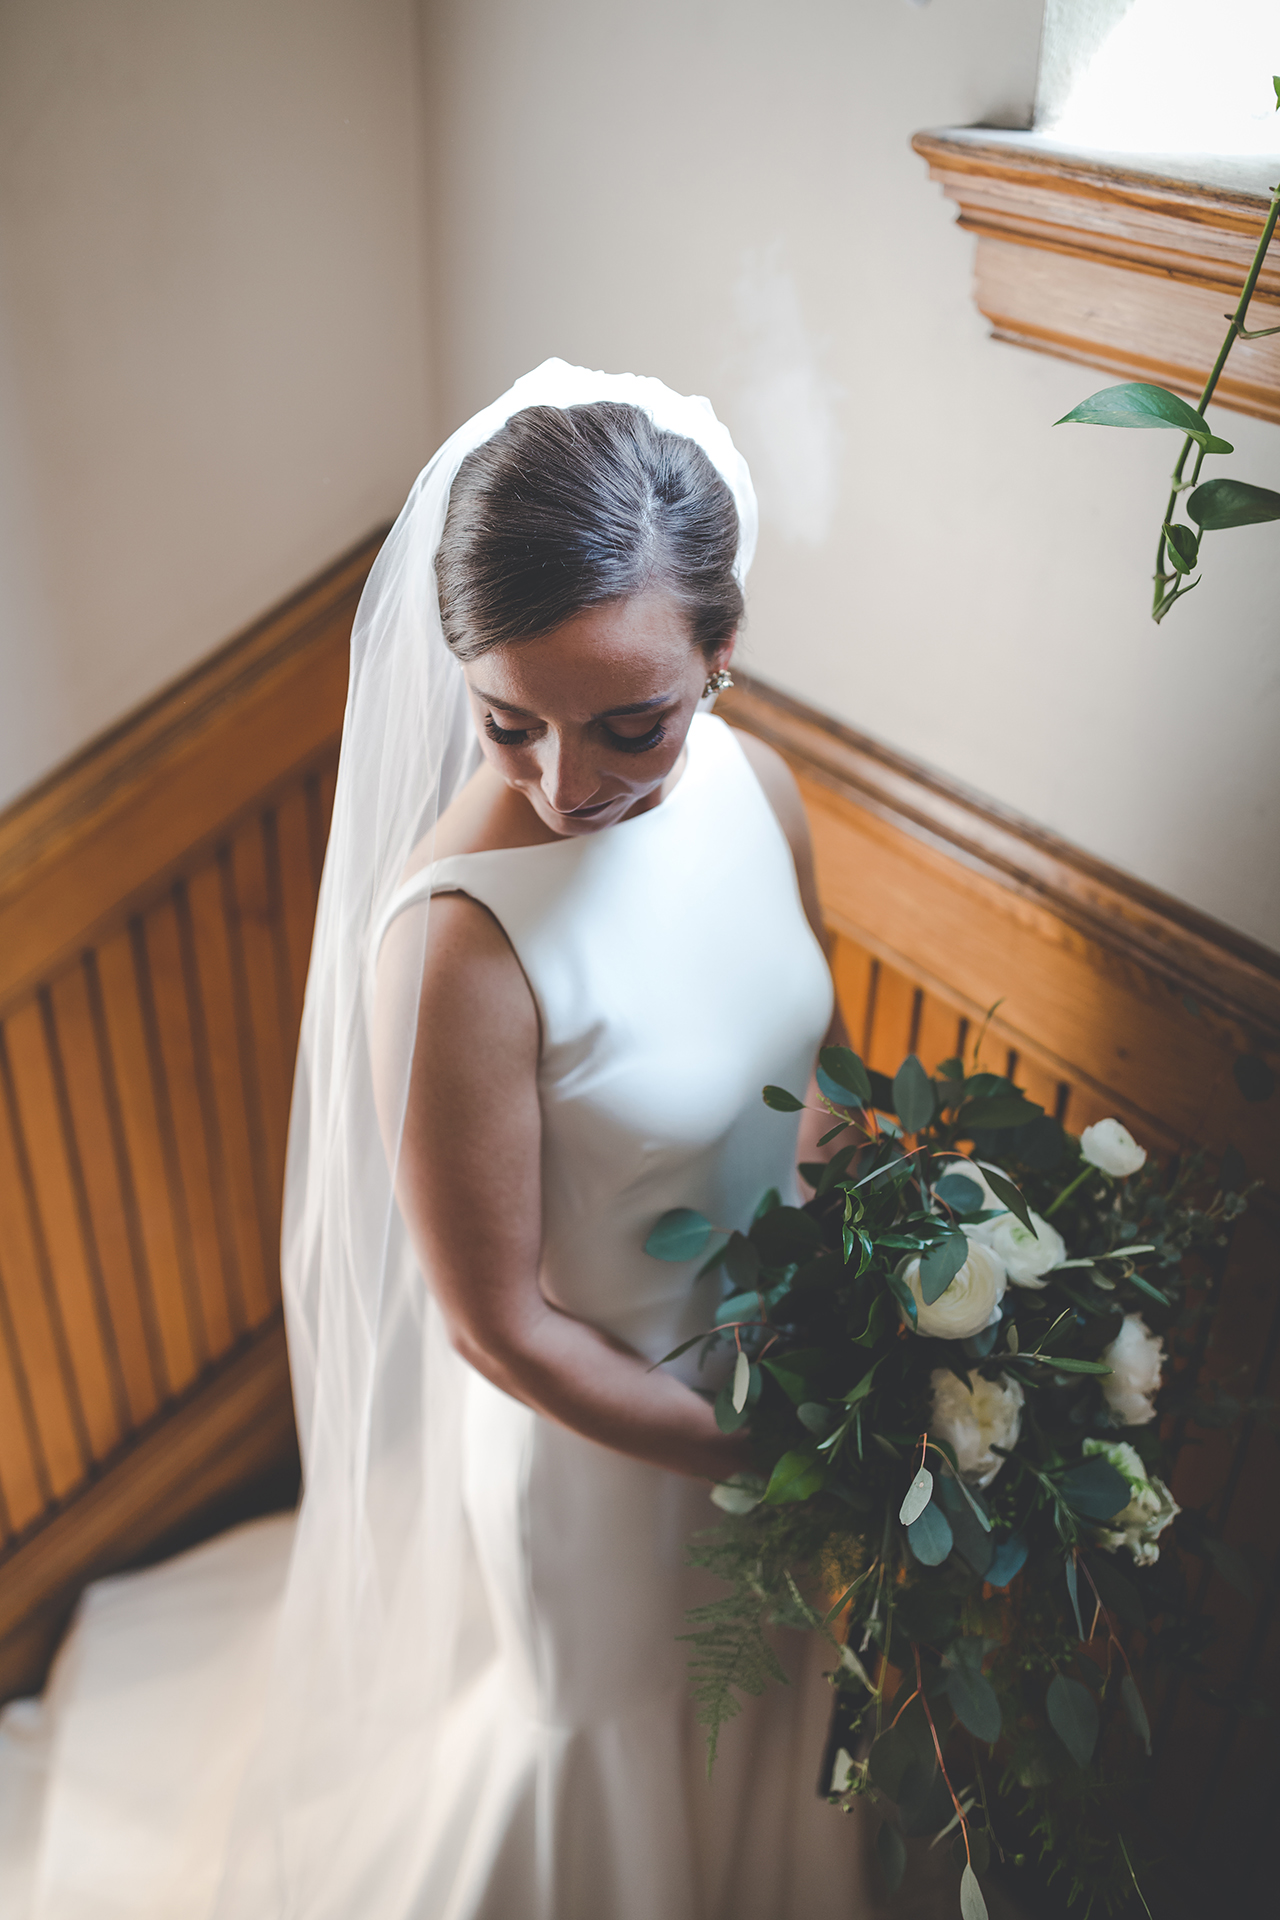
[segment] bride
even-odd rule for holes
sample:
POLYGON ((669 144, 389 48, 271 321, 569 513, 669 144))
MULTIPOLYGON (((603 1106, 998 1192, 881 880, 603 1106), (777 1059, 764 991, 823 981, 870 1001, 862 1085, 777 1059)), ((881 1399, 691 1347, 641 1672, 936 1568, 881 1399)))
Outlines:
POLYGON ((646 1256, 645 1236, 667 1208, 693 1206, 724 1227, 744 1228, 768 1187, 795 1198, 796 1122, 763 1107, 763 1083, 805 1084, 833 1014, 803 814, 784 763, 706 710, 727 676, 757 524, 747 468, 705 401, 549 361, 456 433, 421 476, 374 569, 357 615, 339 779, 311 965, 291 1127, 283 1236, 286 1309, 305 1482, 265 1697, 253 1704, 254 1750, 232 1823, 209 1823, 220 1920, 843 1920, 874 1911, 861 1826, 815 1793, 829 1698, 816 1637, 784 1636, 790 1687, 773 1686, 728 1728, 709 1779, 679 1640, 688 1607, 715 1595, 685 1564, 689 1537, 716 1520, 709 1489, 748 1463, 747 1443, 719 1432, 696 1354, 654 1364, 712 1321, 721 1279, 646 1256))

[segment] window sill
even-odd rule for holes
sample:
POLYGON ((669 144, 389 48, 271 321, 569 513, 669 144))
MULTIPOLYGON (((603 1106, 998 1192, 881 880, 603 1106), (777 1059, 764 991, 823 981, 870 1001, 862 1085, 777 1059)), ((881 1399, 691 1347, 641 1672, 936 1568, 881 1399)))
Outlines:
MULTIPOLYGON (((959 225, 976 234, 975 299, 997 338, 1197 397, 1223 339, 1225 316, 1238 298, 1268 207, 1271 161, 1177 160, 1057 149, 1041 135, 977 128, 922 132, 912 142, 948 196, 959 204, 959 225)), ((1215 396, 1217 404, 1280 423, 1280 340, 1237 341, 1215 396)), ((1248 320, 1256 328, 1280 323, 1280 247, 1264 265, 1248 320)))

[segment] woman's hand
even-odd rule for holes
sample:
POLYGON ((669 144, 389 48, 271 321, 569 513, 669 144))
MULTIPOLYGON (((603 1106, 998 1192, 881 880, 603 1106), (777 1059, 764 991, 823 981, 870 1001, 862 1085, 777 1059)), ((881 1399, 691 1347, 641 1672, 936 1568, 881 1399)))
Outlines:
POLYGON ((417 997, 417 1031, 396 1171, 396 1193, 418 1255, 458 1353, 495 1385, 546 1416, 603 1445, 687 1475, 718 1481, 750 1466, 749 1443, 720 1433, 707 1400, 612 1337, 552 1306, 541 1293, 541 1129, 536 1080, 540 1030, 532 994, 505 934, 486 909, 462 894, 432 898, 419 983, 423 908, 408 909, 388 929, 378 963, 373 1042, 375 1080, 385 1147, 394 1154, 405 1036, 414 1031, 413 996, 417 997))

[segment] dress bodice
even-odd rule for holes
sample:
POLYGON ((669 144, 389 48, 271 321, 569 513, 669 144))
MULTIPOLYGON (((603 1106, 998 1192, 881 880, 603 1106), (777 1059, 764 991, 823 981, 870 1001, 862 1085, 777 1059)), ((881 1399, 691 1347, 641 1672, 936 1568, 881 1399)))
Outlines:
POLYGON ((761 1088, 773 1081, 803 1094, 832 1006, 826 961, 804 915, 790 845, 733 732, 715 716, 698 715, 689 730, 685 771, 661 805, 595 833, 534 846, 446 857, 421 870, 390 902, 383 922, 428 893, 461 890, 485 906, 504 929, 534 995, 541 1026, 539 1096, 543 1127, 543 1291, 557 1306, 605 1328, 654 1359, 709 1322, 708 1288, 691 1284, 700 1262, 663 1264, 642 1251, 652 1224, 670 1207, 693 1207, 724 1228, 746 1226, 763 1191, 773 1185, 793 1199, 796 1121, 763 1106, 761 1088))

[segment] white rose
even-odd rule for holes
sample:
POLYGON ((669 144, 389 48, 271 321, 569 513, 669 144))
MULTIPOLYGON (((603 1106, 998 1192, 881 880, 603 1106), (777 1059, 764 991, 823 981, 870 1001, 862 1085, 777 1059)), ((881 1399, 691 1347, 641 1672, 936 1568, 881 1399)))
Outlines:
POLYGON ((1085 1159, 1105 1173, 1122 1179, 1136 1172, 1146 1163, 1147 1151, 1138 1145, 1126 1128, 1115 1118, 1106 1118, 1084 1129, 1080 1137, 1080 1148, 1085 1159))
POLYGON ((1062 1235, 1034 1211, 1029 1214, 1035 1230, 1031 1231, 1011 1213, 1006 1211, 993 1220, 978 1223, 971 1230, 974 1237, 986 1244, 1003 1264, 1009 1281, 1018 1286, 1042 1290, 1048 1283, 1042 1276, 1063 1263, 1068 1254, 1062 1235))
POLYGON ((1117 1424, 1127 1426, 1145 1425, 1155 1417, 1153 1399, 1161 1384, 1164 1354, 1162 1340, 1152 1334, 1140 1313, 1129 1313, 1124 1318, 1119 1334, 1101 1355, 1101 1361, 1111 1369, 1110 1374, 1101 1378, 1102 1393, 1117 1424))
POLYGON ((1108 1527, 1100 1529, 1099 1543, 1112 1551, 1127 1547, 1137 1565, 1153 1564, 1159 1557, 1158 1537, 1180 1510, 1169 1489, 1158 1477, 1148 1477, 1140 1456, 1129 1443, 1085 1439, 1082 1450, 1085 1456, 1102 1455, 1120 1472, 1130 1485, 1132 1497, 1128 1505, 1114 1516, 1108 1527))
POLYGON ((924 1335, 953 1340, 969 1338, 1000 1319, 1000 1301, 1006 1289, 1005 1269, 991 1250, 965 1229, 970 1238, 970 1254, 941 1296, 930 1305, 924 1303, 919 1275, 920 1257, 912 1258, 901 1270, 901 1276, 916 1300, 918 1331, 924 1335))
POLYGON ((1021 1385, 1006 1376, 993 1383, 979 1374, 969 1373, 971 1393, 955 1374, 944 1368, 932 1372, 933 1403, 929 1424, 930 1433, 949 1442, 955 1452, 962 1477, 981 1488, 990 1484, 1004 1463, 1002 1456, 992 1451, 993 1444, 1011 1450, 1018 1440, 1024 1395, 1021 1385))

